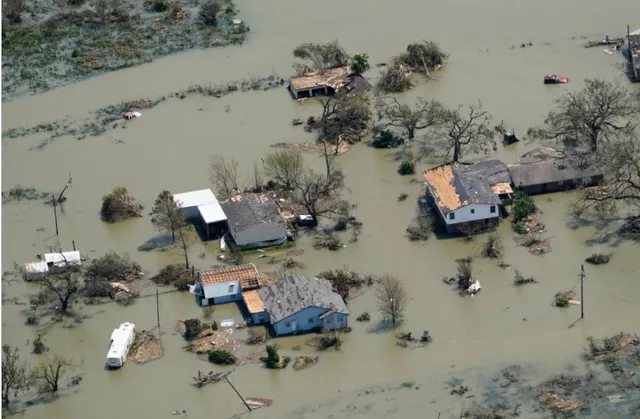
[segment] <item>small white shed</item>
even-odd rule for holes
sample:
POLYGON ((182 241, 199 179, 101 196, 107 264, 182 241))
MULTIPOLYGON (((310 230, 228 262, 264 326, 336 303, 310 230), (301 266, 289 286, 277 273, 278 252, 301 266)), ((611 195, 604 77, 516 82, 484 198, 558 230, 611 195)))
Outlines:
POLYGON ((24 277, 26 281, 30 281, 37 280, 41 279, 46 276, 49 270, 46 261, 38 261, 36 262, 25 262, 24 267, 24 277))
POLYGON ((210 189, 204 189, 185 193, 173 194, 174 200, 187 219, 200 225, 209 239, 212 236, 216 237, 225 232, 227 216, 221 207, 219 202, 213 193, 210 189))
POLYGON ((66 252, 50 253, 44 254, 44 260, 49 268, 63 268, 69 266, 75 266, 81 264, 81 257, 79 251, 68 251, 66 252))

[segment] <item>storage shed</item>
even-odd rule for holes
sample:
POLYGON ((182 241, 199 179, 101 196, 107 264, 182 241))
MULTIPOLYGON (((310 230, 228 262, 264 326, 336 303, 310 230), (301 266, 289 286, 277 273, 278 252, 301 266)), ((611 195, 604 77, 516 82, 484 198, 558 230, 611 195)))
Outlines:
POLYGON ((210 189, 204 189, 185 193, 173 194, 174 200, 185 216, 187 220, 199 226, 205 234, 207 238, 214 238, 218 237, 226 232, 226 223, 227 217, 222 209, 218 200, 210 189))
POLYGON ((228 228, 235 244, 242 249, 265 247, 280 244, 287 240, 286 224, 284 218, 280 215, 278 207, 275 201, 264 194, 248 193, 236 196, 222 203, 222 207, 228 218, 228 228))
POLYGON ((67 267, 81 265, 81 256, 79 251, 69 251, 67 252, 47 253, 42 256, 38 256, 40 260, 32 262, 26 262, 24 265, 24 277, 26 281, 31 281, 40 279, 47 275, 48 273, 58 271, 67 267))

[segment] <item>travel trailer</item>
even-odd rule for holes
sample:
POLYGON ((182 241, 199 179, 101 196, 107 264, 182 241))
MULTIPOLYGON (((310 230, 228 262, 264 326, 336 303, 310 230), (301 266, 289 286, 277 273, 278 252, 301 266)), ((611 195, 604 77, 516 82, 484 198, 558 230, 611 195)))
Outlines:
POLYGON ((107 365, 111 368, 118 368, 122 366, 127 359, 127 356, 135 337, 135 325, 131 323, 126 322, 121 324, 119 328, 113 330, 111 337, 111 345, 107 357, 107 365))

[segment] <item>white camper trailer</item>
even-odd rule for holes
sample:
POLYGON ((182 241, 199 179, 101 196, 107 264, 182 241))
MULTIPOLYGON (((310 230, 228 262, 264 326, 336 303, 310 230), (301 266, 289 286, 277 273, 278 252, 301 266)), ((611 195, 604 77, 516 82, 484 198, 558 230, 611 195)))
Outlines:
POLYGON ((127 356, 130 348, 133 343, 135 336, 135 325, 131 323, 126 322, 121 324, 119 328, 113 330, 111 337, 111 345, 107 357, 107 365, 111 368, 118 368, 122 366, 127 359, 127 356))

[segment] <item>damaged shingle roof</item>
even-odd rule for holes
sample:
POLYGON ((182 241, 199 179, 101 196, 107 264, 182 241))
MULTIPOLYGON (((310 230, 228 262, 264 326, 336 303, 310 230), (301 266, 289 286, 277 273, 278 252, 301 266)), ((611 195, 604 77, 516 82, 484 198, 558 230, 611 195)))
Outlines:
POLYGON ((230 282, 240 280, 243 290, 250 290, 260 287, 259 278, 259 274, 256 267, 253 263, 239 265, 219 267, 217 268, 206 270, 202 270, 199 272, 201 281, 203 285, 211 285, 230 282))
POLYGON ((280 321, 308 307, 313 307, 326 308, 336 312, 348 314, 349 312, 342 298, 336 293, 332 291, 332 287, 330 282, 324 279, 319 279, 292 275, 281 279, 273 285, 268 287, 259 289, 258 292, 266 310, 269 314, 270 318, 273 323, 280 321))
POLYGON ((601 171, 591 164, 588 159, 577 157, 571 157, 567 158, 545 160, 532 163, 516 164, 508 166, 515 187, 523 187, 553 183, 561 181, 566 182, 576 182, 583 178, 601 175, 601 171))
MULTIPOLYGON (((467 166, 456 163, 452 163, 428 170, 424 174, 425 181, 427 182, 429 189, 437 204, 443 213, 447 213, 472 204, 500 204, 501 202, 499 198, 492 189, 490 184, 482 170, 476 169, 470 169, 474 166, 467 166)), ((490 165, 486 167, 494 167, 490 165)))
POLYGON ((239 195, 221 203, 222 208, 227 217, 228 222, 236 232, 246 231, 254 227, 261 225, 275 225, 284 224, 285 222, 278 210, 277 204, 270 198, 263 194, 251 193, 245 193, 247 194, 239 195))

